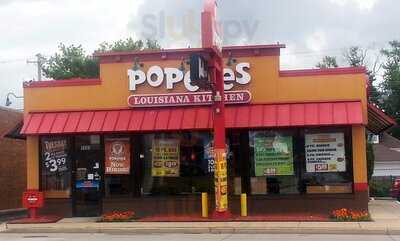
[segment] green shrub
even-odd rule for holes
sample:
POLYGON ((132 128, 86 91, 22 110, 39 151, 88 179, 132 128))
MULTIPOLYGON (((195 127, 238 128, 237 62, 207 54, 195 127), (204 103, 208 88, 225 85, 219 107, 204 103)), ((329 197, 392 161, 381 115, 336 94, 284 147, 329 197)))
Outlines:
POLYGON ((373 177, 370 181, 369 185, 370 191, 370 196, 377 197, 390 197, 390 190, 392 186, 392 182, 391 177, 383 178, 379 178, 373 177))

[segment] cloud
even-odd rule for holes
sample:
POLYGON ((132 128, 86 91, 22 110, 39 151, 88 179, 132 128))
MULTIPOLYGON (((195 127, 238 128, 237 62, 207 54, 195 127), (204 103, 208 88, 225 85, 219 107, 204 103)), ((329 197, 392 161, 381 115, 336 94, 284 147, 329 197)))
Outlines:
POLYGON ((378 0, 330 0, 332 3, 337 4, 341 6, 348 7, 348 5, 357 5, 357 7, 361 10, 370 10, 380 1, 378 0))

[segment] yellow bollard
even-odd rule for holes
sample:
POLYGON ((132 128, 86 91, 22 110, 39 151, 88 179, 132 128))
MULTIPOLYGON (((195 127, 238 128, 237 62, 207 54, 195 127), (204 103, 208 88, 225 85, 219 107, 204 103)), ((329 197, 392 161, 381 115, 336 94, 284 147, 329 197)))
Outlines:
POLYGON ((247 195, 246 193, 242 193, 241 196, 241 216, 244 217, 248 216, 247 209, 247 195))
POLYGON ((203 218, 207 218, 208 216, 208 194, 203 192, 202 195, 202 216, 203 218))

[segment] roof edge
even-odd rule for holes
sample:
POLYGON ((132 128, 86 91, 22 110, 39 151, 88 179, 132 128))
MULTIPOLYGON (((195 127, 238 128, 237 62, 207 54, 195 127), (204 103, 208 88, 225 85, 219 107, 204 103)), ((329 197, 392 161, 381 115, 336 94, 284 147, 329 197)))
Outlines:
POLYGON ((24 82, 23 85, 24 88, 29 88, 48 87, 58 87, 73 86, 77 86, 100 85, 101 83, 101 79, 97 78, 86 79, 78 78, 74 78, 70 79, 53 80, 41 81, 32 81, 24 82))
MULTIPOLYGON (((130 51, 112 51, 100 52, 96 52, 92 55, 95 57, 122 56, 125 55, 148 55, 162 53, 175 53, 194 52, 205 51, 205 49, 203 48, 179 48, 175 49, 168 49, 152 50, 130 51)), ((235 46, 226 46, 222 48, 222 53, 226 52, 238 50, 258 50, 273 49, 277 49, 286 48, 286 45, 282 44, 271 44, 267 45, 253 45, 239 46, 241 45, 235 46)))
POLYGON ((308 76, 327 75, 331 75, 352 74, 366 74, 368 70, 364 67, 341 67, 339 68, 334 68, 314 69, 309 69, 289 70, 280 70, 279 73, 280 77, 291 77, 308 76))

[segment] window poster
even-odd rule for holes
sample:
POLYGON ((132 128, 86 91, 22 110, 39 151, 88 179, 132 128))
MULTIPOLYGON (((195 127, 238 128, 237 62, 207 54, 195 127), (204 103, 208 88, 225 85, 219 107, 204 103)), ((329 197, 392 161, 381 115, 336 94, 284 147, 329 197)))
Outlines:
POLYGON ((255 171, 255 176, 271 176, 290 175, 294 175, 293 158, 292 136, 277 136, 273 137, 257 136, 257 134, 254 138, 254 149, 255 171))
POLYGON ((179 139, 154 139, 152 145, 152 177, 179 177, 180 167, 180 158, 179 139))
POLYGON ((213 142, 211 138, 211 136, 208 141, 206 143, 204 147, 204 155, 203 159, 205 164, 205 168, 202 169, 204 169, 206 173, 214 173, 215 169, 214 153, 213 144, 213 142))
MULTIPOLYGON (((213 136, 208 136, 204 138, 204 149, 202 167, 205 173, 214 173, 215 169, 214 150, 213 136)), ((227 158, 228 160, 232 155, 229 144, 226 144, 226 148, 227 158)), ((226 143, 229 143, 229 139, 226 139, 226 143)))
POLYGON ((131 153, 130 152, 130 142, 129 138, 110 138, 105 140, 105 174, 127 175, 130 174, 131 153))
POLYGON ((69 173, 69 167, 70 157, 68 153, 68 142, 67 138, 63 137, 54 137, 50 138, 43 138, 41 147, 42 153, 42 165, 44 173, 48 175, 55 175, 66 172, 69 173))
POLYGON ((306 164, 306 168, 307 172, 345 172, 346 170, 345 150, 344 141, 344 133, 322 133, 320 134, 305 134, 305 146, 306 164))

